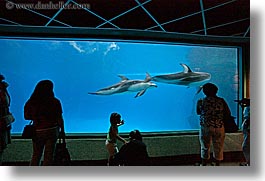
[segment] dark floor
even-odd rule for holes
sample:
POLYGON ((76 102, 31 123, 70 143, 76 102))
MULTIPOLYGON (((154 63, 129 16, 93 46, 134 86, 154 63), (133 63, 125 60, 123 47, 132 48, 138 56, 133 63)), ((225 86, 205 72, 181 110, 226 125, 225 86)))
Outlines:
MULTIPOLYGON (((179 156, 158 157, 154 157, 150 158, 151 160, 151 165, 149 166, 200 166, 200 155, 181 155, 179 156)), ((224 159, 220 164, 220 166, 240 166, 240 163, 242 163, 245 161, 242 152, 228 152, 224 153, 224 159)), ((72 160, 71 162, 71 166, 106 166, 107 164, 107 160, 72 160)), ((30 162, 18 162, 8 163, 4 162, 2 166, 28 166, 30 162)), ((210 163, 206 165, 209 166, 213 166, 215 165, 211 163, 213 162, 208 162, 210 163)))

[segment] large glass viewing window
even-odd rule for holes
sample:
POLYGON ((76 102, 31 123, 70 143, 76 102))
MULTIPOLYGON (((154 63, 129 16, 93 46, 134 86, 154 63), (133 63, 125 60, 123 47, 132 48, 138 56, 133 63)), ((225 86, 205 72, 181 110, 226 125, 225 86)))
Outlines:
POLYGON ((240 71, 239 67, 240 48, 235 46, 214 46, 198 44, 181 44, 169 42, 137 41, 125 41, 105 39, 93 39, 33 38, 9 38, 5 37, 0 39, 1 58, 0 63, 0 73, 4 75, 9 85, 8 90, 11 96, 11 105, 10 109, 16 119, 12 128, 12 133, 21 133, 25 124, 29 124, 23 118, 23 108, 25 103, 30 96, 38 81, 48 79, 53 81, 55 96, 61 100, 66 133, 107 133, 109 126, 109 117, 112 112, 119 112, 126 123, 119 128, 119 132, 128 132, 135 129, 145 132, 189 131, 199 129, 199 119, 195 108, 197 100, 204 96, 202 91, 198 93, 200 86, 207 82, 215 83, 219 87, 218 95, 227 101, 234 117, 238 116, 238 105, 233 101, 239 97, 239 83, 240 71), (179 73, 179 77, 173 80, 168 79, 167 74, 179 73), (187 66, 196 76, 186 73, 187 66), (204 72, 211 76, 203 77, 204 72))

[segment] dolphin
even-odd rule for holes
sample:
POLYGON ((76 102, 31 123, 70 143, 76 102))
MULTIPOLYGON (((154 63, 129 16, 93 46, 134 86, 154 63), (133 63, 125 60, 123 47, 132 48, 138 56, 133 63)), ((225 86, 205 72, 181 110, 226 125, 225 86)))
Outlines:
MULTIPOLYGON (((181 63, 180 64, 183 68, 183 72, 169 74, 159 75, 152 77, 151 80, 158 82, 166 83, 168 84, 183 85, 189 87, 193 86, 197 86, 201 87, 201 85, 209 80, 210 80, 211 76, 209 73, 203 72, 193 72, 190 68, 190 67, 185 64, 181 63)), ((201 90, 198 90, 198 94, 199 92, 201 90)))
POLYGON ((124 76, 120 75, 118 75, 121 79, 121 81, 115 84, 105 88, 99 89, 98 91, 90 93, 88 94, 99 95, 110 95, 127 92, 138 92, 135 96, 135 98, 142 96, 146 91, 148 88, 157 87, 157 86, 155 83, 151 82, 151 77, 147 72, 145 80, 131 80, 124 76))

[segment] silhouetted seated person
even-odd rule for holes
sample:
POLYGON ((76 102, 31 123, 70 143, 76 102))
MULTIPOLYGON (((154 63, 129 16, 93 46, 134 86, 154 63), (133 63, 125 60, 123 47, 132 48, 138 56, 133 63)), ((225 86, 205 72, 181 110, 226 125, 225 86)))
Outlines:
POLYGON ((117 154, 115 154, 115 158, 114 156, 115 161, 118 165, 131 166, 143 166, 150 165, 149 161, 149 157, 147 151, 147 149, 145 143, 142 142, 142 137, 141 133, 137 130, 135 130, 130 132, 129 137, 130 141, 128 143, 123 145, 117 154))

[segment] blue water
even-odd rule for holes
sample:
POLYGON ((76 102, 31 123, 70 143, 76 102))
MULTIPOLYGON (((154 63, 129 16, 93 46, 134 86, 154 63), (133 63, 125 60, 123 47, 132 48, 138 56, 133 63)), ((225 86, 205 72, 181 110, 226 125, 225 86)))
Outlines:
POLYGON ((233 115, 237 116, 237 107, 233 100, 237 98, 238 91, 237 48, 229 48, 167 44, 159 44, 128 42, 86 41, 38 40, 0 39, 1 58, 0 63, 0 71, 5 77, 10 86, 8 90, 11 96, 11 105, 10 109, 16 119, 12 129, 12 133, 21 133, 24 126, 28 121, 23 120, 23 107, 26 101, 30 96, 38 80, 49 79, 54 82, 54 90, 56 97, 60 99, 62 104, 66 133, 106 133, 109 126, 109 117, 112 112, 119 112, 125 121, 124 125, 120 127, 119 132, 128 132, 135 128, 143 132, 175 131, 199 129, 198 117, 195 112, 196 101, 204 95, 201 93, 196 95, 197 88, 180 85, 173 85, 156 82, 158 88, 150 88, 142 96, 134 98, 137 92, 111 95, 91 95, 87 92, 93 92, 119 82, 119 74, 131 79, 144 80, 146 71, 152 76, 162 74, 182 72, 181 62, 186 64, 194 71, 211 73, 211 81, 219 86, 218 95, 225 98, 231 108, 233 115))

